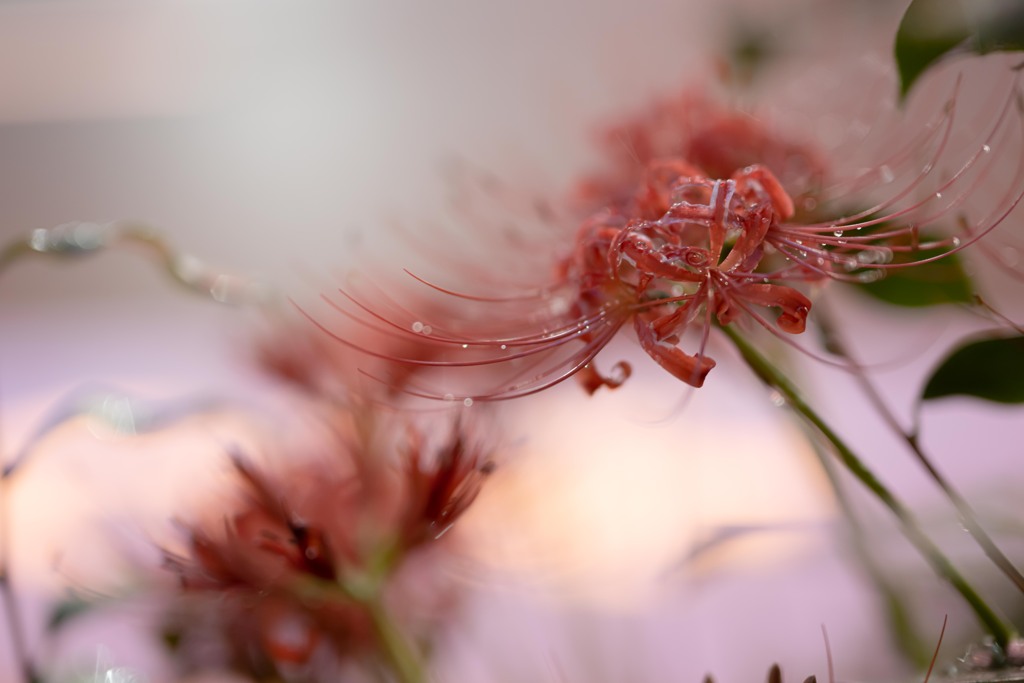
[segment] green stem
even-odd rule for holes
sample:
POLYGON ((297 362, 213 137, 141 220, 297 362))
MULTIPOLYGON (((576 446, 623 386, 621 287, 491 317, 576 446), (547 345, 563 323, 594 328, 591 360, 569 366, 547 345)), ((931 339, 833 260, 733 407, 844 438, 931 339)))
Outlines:
MULTIPOLYGON (((850 500, 837 476, 835 463, 831 462, 824 446, 819 439, 813 439, 813 449, 828 479, 836 500, 849 526, 851 547, 882 600, 891 634, 901 650, 913 664, 922 669, 928 665, 931 657, 931 651, 918 635, 904 600, 900 593, 887 578, 872 555, 868 547, 865 531, 850 500)), ((809 427, 805 425, 809 433, 809 427)))
POLYGON ((923 531, 911 513, 867 467, 804 399, 795 385, 775 366, 731 326, 722 326, 723 330, 755 373, 764 383, 778 391, 792 408, 799 414, 826 440, 830 443, 835 454, 845 467, 894 514, 907 538, 923 556, 937 574, 949 582, 961 595, 1001 647, 1005 647, 1014 634, 1013 630, 1003 622, 923 531))
POLYGON ((390 616, 383 602, 382 589, 384 576, 372 576, 368 574, 359 574, 333 581, 305 575, 291 586, 292 594, 302 602, 311 604, 341 601, 362 606, 370 620, 378 639, 382 665, 393 673, 398 683, 424 683, 428 680, 420 656, 390 616))
POLYGON ((422 683, 427 680, 420 660, 418 655, 391 618, 380 599, 373 599, 364 603, 378 636, 382 652, 387 659, 398 680, 402 683, 422 683))
POLYGON ((906 443, 908 448, 928 474, 944 493, 955 508, 964 527, 991 561, 1015 586, 1020 592, 1024 594, 1024 576, 999 547, 983 527, 972 507, 953 485, 936 467, 921 445, 917 431, 909 432, 902 427, 871 380, 849 352, 836 327, 827 315, 821 315, 818 321, 827 337, 831 351, 848 362, 853 376, 888 427, 906 443))

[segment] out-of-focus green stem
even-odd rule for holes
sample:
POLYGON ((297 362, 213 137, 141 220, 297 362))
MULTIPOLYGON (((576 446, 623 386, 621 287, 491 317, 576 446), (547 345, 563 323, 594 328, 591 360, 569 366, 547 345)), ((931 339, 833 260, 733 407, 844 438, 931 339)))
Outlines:
POLYGON ((340 577, 336 582, 307 576, 293 585, 294 594, 301 599, 310 601, 343 600, 360 605, 365 611, 371 622, 377 637, 383 664, 390 669, 399 683, 425 683, 428 679, 420 656, 390 615, 384 603, 383 588, 388 578, 401 561, 402 551, 397 543, 386 543, 375 553, 371 555, 364 571, 340 577))
POLYGON ((400 683, 424 683, 426 678, 421 661, 419 656, 391 618, 379 597, 364 603, 376 631, 382 652, 400 683))
POLYGON ((923 669, 929 664, 931 652, 915 629, 903 598, 884 574, 871 554, 867 544, 865 531, 852 504, 836 474, 836 464, 831 461, 824 445, 815 438, 813 449, 820 462, 833 491, 836 501, 843 513, 849 528, 852 549, 882 599, 891 635, 901 650, 916 667, 923 669))
POLYGON ((421 658, 412 645, 392 618, 384 603, 383 588, 386 580, 401 562, 404 556, 402 545, 396 540, 382 545, 377 552, 372 555, 372 561, 367 564, 368 582, 363 588, 371 588, 357 599, 364 605, 376 631, 381 651, 400 683, 424 683, 427 679, 421 658))
POLYGON ((843 465, 891 511, 899 522, 905 535, 937 573, 952 585, 969 605, 979 620, 1003 648, 1014 635, 1013 630, 1003 622, 923 531, 912 514, 870 470, 807 402, 793 383, 773 364, 731 326, 722 326, 722 330, 728 336, 749 366, 762 381, 780 393, 791 408, 804 418, 831 446, 834 453, 843 465))
POLYGON ((838 331, 826 313, 819 317, 819 322, 828 338, 831 351, 849 362, 855 379, 882 419, 894 433, 903 439, 911 452, 929 475, 945 494, 956 510, 964 527, 995 566, 1024 594, 1024 576, 999 547, 983 527, 972 507, 953 485, 937 468, 925 451, 916 432, 907 432, 899 423, 879 392, 866 374, 852 357, 838 331))

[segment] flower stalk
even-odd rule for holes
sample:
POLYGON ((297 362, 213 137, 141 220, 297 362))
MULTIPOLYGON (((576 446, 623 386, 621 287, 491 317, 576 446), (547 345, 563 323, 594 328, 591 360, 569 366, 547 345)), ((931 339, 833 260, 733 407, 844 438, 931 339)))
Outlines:
POLYGON ((398 543, 390 543, 374 554, 365 571, 341 576, 335 581, 313 576, 304 576, 291 586, 291 591, 303 602, 343 601, 358 604, 366 613, 377 637, 378 652, 384 665, 390 669, 398 683, 426 683, 427 679, 421 657, 391 616, 385 604, 383 590, 389 577, 401 562, 403 553, 398 543))
POLYGON ((722 330, 734 345, 747 364, 764 383, 780 393, 791 408, 807 421, 820 436, 829 443, 835 456, 868 490, 894 514, 905 535, 938 575, 947 581, 961 596, 974 612, 979 621, 989 632, 1000 647, 1004 647, 1015 635, 1013 628, 1003 621, 924 532, 912 514, 873 473, 842 439, 806 401, 794 383, 732 326, 721 326, 722 330))
POLYGON ((904 441, 910 451, 946 496, 957 512, 961 523, 985 554, 1018 590, 1024 593, 1024 575, 1002 551, 980 523, 974 510, 963 496, 936 467, 921 445, 918 430, 907 431, 900 424, 873 383, 853 357, 827 313, 823 313, 819 319, 819 323, 827 337, 830 350, 849 363, 855 379, 881 418, 893 432, 904 441))

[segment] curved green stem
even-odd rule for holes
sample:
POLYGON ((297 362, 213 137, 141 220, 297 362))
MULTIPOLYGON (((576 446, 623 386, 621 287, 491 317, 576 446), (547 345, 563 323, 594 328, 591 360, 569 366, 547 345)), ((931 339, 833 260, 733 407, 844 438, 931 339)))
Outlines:
POLYGON ((925 534, 911 513, 856 455, 842 439, 805 400, 795 385, 773 364, 731 326, 722 326, 722 330, 734 344, 743 358, 759 378, 782 395, 793 410, 799 414, 830 444, 835 455, 846 468, 894 514, 905 535, 937 573, 954 587, 973 610, 978 619, 1003 648, 1015 633, 981 597, 941 551, 925 534))

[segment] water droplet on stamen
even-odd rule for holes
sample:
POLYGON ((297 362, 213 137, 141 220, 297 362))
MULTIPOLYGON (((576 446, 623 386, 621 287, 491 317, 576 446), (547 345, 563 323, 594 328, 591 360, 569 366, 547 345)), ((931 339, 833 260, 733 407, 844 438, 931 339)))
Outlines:
POLYGON ((954 237, 951 239, 951 243, 954 248, 959 247, 961 244, 961 239, 958 237, 954 237))
POLYGON ((835 230, 832 234, 836 237, 842 237, 844 233, 844 231, 840 229, 841 230, 835 230))
POLYGON ((880 270, 870 270, 858 274, 856 277, 858 282, 866 284, 876 282, 884 278, 884 272, 880 270))
POLYGON ((413 332, 418 333, 422 333, 424 329, 424 325, 421 321, 413 322, 411 328, 413 332))
POLYGON ((443 399, 445 401, 454 401, 454 397, 452 393, 448 393, 444 394, 443 399))
POLYGON ((886 264, 892 261, 893 253, 890 249, 883 247, 877 247, 868 250, 862 251, 857 254, 857 261, 862 264, 886 264))
POLYGON ((468 349, 469 347, 469 345, 465 343, 461 345, 463 349, 468 349))
POLYGON ((474 402, 472 398, 468 397, 463 400, 463 404, 465 407, 469 407, 473 405, 474 402))
POLYGON ((987 153, 991 152, 991 148, 989 144, 984 144, 982 147, 982 151, 986 153, 987 153))
POLYGON ((432 332, 432 327, 429 325, 424 325, 422 330, 422 334, 425 335, 430 335, 432 332))
POLYGON ((774 406, 778 407, 782 407, 785 405, 786 401, 785 397, 777 390, 772 390, 769 395, 769 399, 774 406))
POLYGON ((839 262, 842 266, 847 272, 851 272, 859 267, 860 264, 858 262, 855 258, 847 256, 848 257, 840 257, 839 262))
POLYGON ((942 194, 941 192, 936 192, 935 195, 936 198, 941 199, 943 195, 942 194))
POLYGON ((501 344, 500 347, 501 350, 505 350, 507 349, 507 345, 503 344, 501 344))

